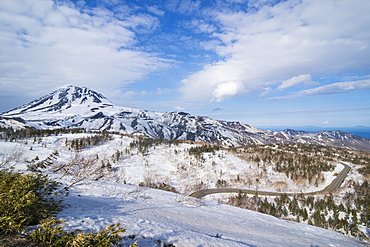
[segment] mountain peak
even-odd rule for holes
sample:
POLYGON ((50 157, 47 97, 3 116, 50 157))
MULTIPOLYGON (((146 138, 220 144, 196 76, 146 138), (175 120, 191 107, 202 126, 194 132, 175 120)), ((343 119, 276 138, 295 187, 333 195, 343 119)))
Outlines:
POLYGON ((3 113, 3 116, 12 117, 17 117, 21 115, 26 119, 32 119, 35 117, 40 118, 41 115, 48 114, 48 116, 63 112, 63 114, 68 116, 70 114, 74 115, 78 112, 81 112, 81 108, 85 108, 94 109, 104 108, 109 106, 113 107, 113 105, 106 97, 101 94, 90 89, 85 87, 74 85, 66 85, 51 93, 44 96, 29 103, 3 113))
POLYGON ((103 103, 103 101, 109 101, 106 97, 99 93, 88 88, 82 86, 72 85, 66 85, 55 91, 56 92, 60 91, 62 94, 61 96, 65 95, 69 95, 71 98, 70 97, 71 102, 77 101, 76 102, 80 101, 78 102, 82 104, 89 98, 91 98, 93 102, 98 103, 103 103))

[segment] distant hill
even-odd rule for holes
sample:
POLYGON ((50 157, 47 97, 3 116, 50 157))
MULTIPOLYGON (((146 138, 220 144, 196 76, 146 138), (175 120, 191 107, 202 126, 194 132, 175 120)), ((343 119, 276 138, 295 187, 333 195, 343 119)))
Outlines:
POLYGON ((358 125, 360 126, 346 127, 335 127, 305 126, 260 126, 258 127, 265 130, 269 130, 280 131, 286 129, 292 129, 305 131, 315 133, 313 132, 327 131, 331 131, 338 130, 352 134, 368 138, 370 138, 370 127, 364 126, 358 125))

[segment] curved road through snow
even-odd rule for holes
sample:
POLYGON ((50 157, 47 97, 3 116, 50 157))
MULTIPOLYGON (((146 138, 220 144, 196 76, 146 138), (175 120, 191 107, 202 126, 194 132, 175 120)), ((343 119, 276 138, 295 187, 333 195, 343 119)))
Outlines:
MULTIPOLYGON (((198 191, 191 194, 189 195, 196 198, 203 198, 203 197, 211 194, 226 193, 239 193, 239 192, 247 194, 275 196, 278 196, 284 194, 291 196, 292 196, 298 193, 294 193, 273 192, 265 191, 261 191, 248 189, 230 188, 220 188, 216 189, 207 189, 198 191)), ((344 167, 343 169, 337 176, 327 187, 322 190, 313 192, 302 193, 300 194, 307 195, 311 195, 327 193, 328 192, 333 191, 339 188, 345 179, 347 175, 351 169, 348 165, 341 163, 344 167)))

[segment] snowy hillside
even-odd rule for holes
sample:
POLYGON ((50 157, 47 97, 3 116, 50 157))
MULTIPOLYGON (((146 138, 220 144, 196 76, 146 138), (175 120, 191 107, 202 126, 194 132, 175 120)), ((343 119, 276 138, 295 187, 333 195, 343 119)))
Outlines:
POLYGON ((142 135, 153 138, 158 138, 184 140, 190 140, 200 142, 211 143, 226 146, 241 146, 257 144, 288 143, 303 143, 350 148, 370 151, 370 139, 338 131, 328 131, 313 133, 301 131, 286 130, 278 132, 269 130, 261 130, 244 123, 223 121, 201 116, 194 116, 184 112, 170 112, 162 113, 132 108, 116 106, 101 94, 84 87, 74 86, 65 86, 51 93, 22 106, 0 114, 0 127, 6 127, 23 128, 27 126, 39 129, 74 128, 82 128, 90 130, 103 130, 128 134, 142 135))
POLYGON ((64 203, 68 206, 58 215, 67 220, 66 224, 70 229, 93 230, 99 230, 111 223, 122 223, 127 229, 127 235, 131 235, 133 239, 127 238, 126 245, 138 240, 139 246, 163 246, 163 244, 172 244, 177 247, 202 246, 216 247, 237 246, 331 246, 365 246, 357 240, 333 232, 315 227, 282 220, 266 215, 225 205, 194 199, 163 191, 143 188, 102 181, 96 181, 74 187, 64 203))
MULTIPOLYGON (((113 135, 113 139, 96 146, 89 146, 83 149, 77 148, 72 144, 80 143, 82 139, 97 135, 80 133, 81 134, 65 134, 57 136, 48 136, 38 140, 29 140, 27 144, 17 145, 22 151, 26 152, 28 161, 38 157, 38 161, 47 159, 54 151, 58 151, 58 156, 50 170, 55 170, 58 166, 72 161, 86 164, 85 170, 99 171, 99 175, 104 174, 102 178, 121 183, 126 183, 138 185, 142 183, 164 183, 170 185, 178 192, 188 194, 201 189, 217 187, 217 182, 223 181, 223 186, 238 188, 264 190, 282 192, 310 192, 323 189, 336 177, 332 174, 338 173, 343 169, 343 165, 338 162, 333 162, 334 170, 322 173, 324 180, 318 178, 319 183, 315 184, 315 178, 310 182, 302 180, 294 183, 286 174, 275 171, 273 166, 264 165, 244 159, 242 155, 225 150, 216 150, 211 153, 204 153, 200 156, 189 155, 189 150, 200 145, 183 142, 166 143, 165 140, 152 143, 148 138, 148 146, 143 145, 140 140, 129 136, 113 135), (99 170, 102 165, 110 169, 99 170)), ((82 166, 73 173, 71 168, 68 174, 75 174, 83 172, 82 166)))
MULTIPOLYGON (((199 177, 191 176, 176 180, 176 163, 171 166, 176 157, 172 151, 177 149, 179 162, 187 159, 180 154, 195 144, 183 144, 168 146, 156 146, 156 156, 153 149, 147 154, 135 153, 134 149, 111 166, 112 174, 98 180, 88 178, 77 181, 75 177, 82 176, 80 172, 75 176, 68 175, 62 172, 54 173, 49 175, 66 185, 74 184, 70 188, 70 194, 64 199, 63 208, 58 217, 66 219, 65 228, 70 230, 97 231, 111 224, 120 222, 127 230, 123 244, 127 246, 138 240, 139 246, 164 246, 164 244, 172 244, 177 247, 187 246, 294 246, 364 246, 364 243, 334 232, 315 227, 279 219, 274 217, 251 211, 207 201, 196 199, 180 194, 123 184, 122 180, 133 183, 145 178, 145 174, 155 174, 161 182, 166 171, 170 182, 178 181, 178 189, 184 188, 181 183, 193 182, 199 179, 206 179, 203 174, 199 172, 199 177), (135 156, 140 157, 141 161, 136 160, 135 156), (118 172, 126 169, 125 173, 118 172)), ((10 152, 20 153, 19 158, 11 163, 21 170, 26 170, 24 159, 29 160, 37 157, 41 160, 45 159, 58 149, 59 155, 52 163, 57 164, 64 164, 71 159, 75 152, 64 145, 69 141, 77 138, 94 136, 90 134, 68 134, 64 135, 44 137, 40 140, 27 139, 19 143, 0 141, 0 152, 2 157, 9 157, 10 152)), ((78 156, 88 159, 92 154, 100 156, 100 161, 96 162, 98 166, 118 148, 122 150, 129 147, 134 140, 132 138, 116 136, 114 139, 98 146, 84 149, 78 156)), ((225 180, 232 172, 238 172, 242 169, 248 169, 251 164, 245 163, 226 153, 220 152, 214 155, 214 159, 220 167, 236 162, 240 167, 229 167, 230 173, 225 169, 225 180)), ((203 165, 207 167, 213 167, 205 161, 203 165)), ((93 170, 94 166, 88 168, 93 170)))
MULTIPOLYGON (((265 166, 243 159, 241 155, 222 149, 204 153, 199 156, 189 155, 189 149, 201 146, 187 142, 172 142, 160 141, 156 144, 145 145, 146 139, 140 139, 128 136, 112 135, 111 139, 81 149, 82 141, 89 142, 100 135, 92 133, 69 133, 24 139, 16 142, 0 141, 0 161, 13 160, 7 165, 13 165, 24 171, 31 165, 44 160, 50 161, 44 172, 50 173, 52 177, 70 186, 70 194, 63 202, 64 207, 58 217, 66 219, 65 227, 70 230, 79 229, 89 231, 97 231, 113 223, 121 222, 126 229, 125 247, 138 240, 139 246, 162 246, 167 243, 177 246, 364 246, 364 243, 334 232, 315 227, 284 220, 247 210, 220 204, 215 201, 205 201, 185 196, 203 187, 216 188, 218 179, 236 187, 275 191, 282 191, 276 185, 284 181, 287 185, 283 191, 313 191, 323 189, 343 167, 337 162, 334 170, 324 173, 324 181, 317 185, 300 183, 299 185, 287 178, 285 174, 274 171, 273 167, 265 166), (141 183, 167 184, 183 193, 179 194, 136 186, 141 183), (12 153, 18 159, 10 159, 12 153), (249 183, 247 177, 253 178, 249 183)), ((345 181, 362 179, 357 172, 353 171, 345 181)), ((151 144, 156 140, 147 139, 151 144)))

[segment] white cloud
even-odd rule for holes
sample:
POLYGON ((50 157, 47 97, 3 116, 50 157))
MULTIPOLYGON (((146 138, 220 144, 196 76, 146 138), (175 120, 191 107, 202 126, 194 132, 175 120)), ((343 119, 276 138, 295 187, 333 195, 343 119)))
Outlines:
POLYGON ((201 1, 197 0, 176 0, 172 1, 168 1, 167 6, 167 8, 171 10, 172 11, 178 12, 182 14, 186 14, 193 13, 197 11, 201 8, 201 1))
POLYGON ((157 18, 147 14, 139 13, 140 14, 130 16, 126 21, 127 22, 129 27, 132 27, 136 29, 136 32, 147 33, 153 32, 159 25, 159 21, 157 18))
MULTIPOLYGON (((151 72, 166 68, 171 64, 170 60, 160 59, 157 55, 139 51, 137 48, 133 49, 133 45, 137 42, 135 31, 142 32, 151 32, 158 24, 158 19, 145 14, 126 15, 124 19, 116 17, 114 13, 104 8, 86 8, 82 11, 69 2, 61 2, 55 3, 51 0, 15 1, 0 0, 0 65, 0 88, 1 94, 30 93, 39 96, 65 84, 78 84, 91 87, 109 96, 116 89, 140 79, 151 72)), ((81 1, 78 6, 84 6, 81 1)))
POLYGON ((180 106, 177 106, 173 108, 176 110, 179 111, 185 110, 185 108, 180 106))
POLYGON ((251 8, 251 7, 260 8, 266 5, 271 5, 277 2, 275 1, 277 0, 249 0, 248 3, 248 7, 251 8))
POLYGON ((303 82, 307 82, 311 80, 311 75, 309 74, 303 74, 305 75, 294 76, 291 78, 287 80, 282 82, 278 89, 283 89, 291 87, 299 84, 303 82))
POLYGON ((267 87, 262 89, 264 90, 260 95, 260 97, 263 97, 271 93, 273 90, 271 87, 267 87))
POLYGON ((200 46, 204 49, 207 50, 215 50, 220 44, 221 46, 221 42, 218 40, 213 39, 213 40, 206 41, 202 42, 200 42, 200 46))
POLYGON ((141 91, 138 95, 142 97, 144 97, 150 95, 162 95, 170 93, 171 91, 172 90, 168 89, 157 88, 156 91, 149 91, 145 90, 141 91))
POLYGON ((233 91, 225 94, 230 96, 242 93, 257 92, 263 92, 265 88, 277 88, 284 89, 311 80, 310 74, 313 80, 323 75, 331 75, 337 73, 344 73, 348 71, 366 69, 370 67, 370 34, 368 27, 370 20, 370 2, 358 0, 351 0, 325 1, 313 0, 311 1, 284 1, 274 5, 266 1, 255 11, 245 12, 241 11, 233 12, 226 10, 213 13, 219 24, 220 31, 211 36, 222 42, 222 45, 208 42, 207 49, 213 49, 220 56, 220 60, 191 75, 183 81, 183 85, 181 89, 184 98, 190 100, 222 100, 228 98, 221 95, 219 86, 229 82, 238 81, 237 92, 233 91))
POLYGON ((131 91, 131 90, 123 92, 119 90, 118 94, 116 94, 116 97, 123 98, 124 100, 131 99, 133 97, 138 95, 138 93, 134 91, 131 91))
POLYGON ((79 0, 76 2, 76 6, 82 8, 86 5, 86 2, 83 0, 79 0))
POLYGON ((327 125, 329 122, 330 121, 325 121, 320 124, 324 125, 327 125))
POLYGON ((217 85, 216 89, 213 91, 213 95, 217 102, 218 101, 219 102, 224 100, 230 97, 234 96, 242 91, 242 87, 243 87, 242 83, 233 81, 227 81, 229 82, 222 83, 217 85))
POLYGON ((206 22, 205 20, 199 19, 192 19, 192 20, 186 23, 187 28, 191 29, 196 32, 205 33, 212 33, 217 30, 215 26, 211 24, 206 22))
POLYGON ((156 93, 154 94, 159 95, 164 95, 169 93, 173 90, 165 88, 164 88, 157 88, 156 93))
POLYGON ((359 90, 363 90, 370 89, 370 79, 365 79, 367 80, 363 80, 344 82, 333 83, 331 84, 322 86, 311 89, 304 90, 294 93, 290 95, 279 97, 274 97, 268 99, 270 100, 279 100, 296 98, 300 97, 304 97, 322 95, 335 94, 346 93, 352 91, 359 90))
POLYGON ((162 10, 161 10, 159 6, 147 6, 148 11, 155 14, 155 15, 162 16, 166 13, 162 10))
POLYGON ((199 100, 206 99, 210 99, 218 101, 222 101, 233 96, 237 94, 249 92, 246 90, 251 90, 251 88, 246 89, 244 88, 245 84, 242 80, 244 71, 241 71, 239 61, 234 61, 232 62, 220 62, 209 66, 205 66, 203 70, 190 76, 186 79, 182 81, 184 86, 180 89, 184 95, 184 99, 194 99, 199 100))

